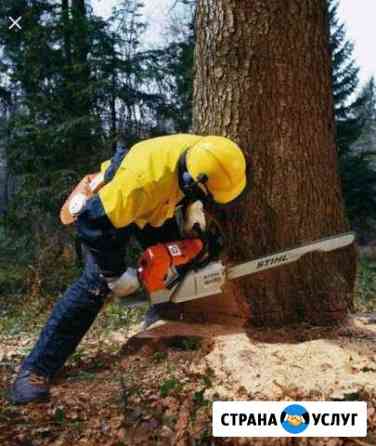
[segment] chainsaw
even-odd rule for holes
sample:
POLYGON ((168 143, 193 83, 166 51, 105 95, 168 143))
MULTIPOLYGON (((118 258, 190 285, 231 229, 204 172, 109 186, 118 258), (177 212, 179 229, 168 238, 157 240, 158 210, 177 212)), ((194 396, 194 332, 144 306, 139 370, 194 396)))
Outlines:
POLYGON ((239 264, 227 267, 223 261, 219 259, 215 260, 209 253, 208 261, 195 260, 205 248, 205 243, 198 239, 191 239, 156 245, 148 248, 140 259, 138 271, 139 281, 146 292, 147 298, 134 297, 130 296, 126 298, 125 304, 130 306, 148 301, 152 304, 158 304, 167 302, 180 303, 223 293, 223 287, 228 280, 236 279, 297 261, 307 253, 318 252, 328 252, 345 247, 353 243, 355 239, 354 233, 348 232, 342 234, 317 240, 294 248, 281 251, 239 264))
MULTIPOLYGON (((318 252, 328 252, 348 246, 354 242, 355 236, 354 232, 349 232, 306 243, 296 247, 271 254, 252 260, 228 267, 220 258, 224 248, 224 236, 219 224, 212 217, 208 222, 205 233, 196 238, 191 238, 155 245, 148 248, 141 257, 138 264, 137 276, 143 292, 130 295, 124 298, 124 306, 135 306, 146 303, 157 304, 169 302, 180 303, 214 295, 221 294, 226 281, 236 279, 297 261, 307 253, 318 252)), ((61 220, 65 225, 73 222, 88 198, 98 191, 103 184, 103 174, 92 174, 85 177, 72 192, 66 201, 60 213, 61 220)))

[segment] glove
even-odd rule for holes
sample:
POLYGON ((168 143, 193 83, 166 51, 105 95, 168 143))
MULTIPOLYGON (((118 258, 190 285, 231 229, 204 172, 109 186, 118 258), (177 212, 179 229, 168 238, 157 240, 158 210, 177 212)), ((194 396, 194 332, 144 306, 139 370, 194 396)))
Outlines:
POLYGON ((184 225, 184 236, 195 236, 195 229, 204 232, 206 229, 206 219, 204 211, 204 206, 201 201, 197 200, 186 208, 184 225))
POLYGON ((140 283, 138 279, 137 270, 133 268, 129 268, 118 278, 110 278, 106 279, 108 286, 114 295, 118 297, 125 297, 137 291, 140 287, 140 283))

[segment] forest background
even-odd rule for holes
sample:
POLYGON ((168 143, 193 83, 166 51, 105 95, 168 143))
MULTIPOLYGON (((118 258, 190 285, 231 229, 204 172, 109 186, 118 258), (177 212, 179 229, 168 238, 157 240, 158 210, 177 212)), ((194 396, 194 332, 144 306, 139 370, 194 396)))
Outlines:
MULTIPOLYGON (((100 162, 111 157, 118 143, 130 146, 139 140, 169 133, 190 132, 192 123, 192 98, 194 50, 195 44, 194 19, 195 1, 179 0, 171 8, 161 37, 157 39, 152 24, 148 23, 142 2, 131 0, 119 1, 106 21, 96 14, 90 3, 83 0, 63 1, 40 0, 31 2, 24 0, 4 0, 0 6, 0 184, 0 312, 9 315, 17 314, 28 299, 38 308, 50 305, 78 273, 79 261, 75 254, 74 234, 61 226, 58 219, 59 208, 74 184, 87 172, 96 171, 100 162), (9 17, 22 16, 22 30, 9 29, 9 17)), ((329 0, 332 64, 332 89, 335 106, 338 163, 346 205, 347 216, 365 253, 372 253, 376 229, 376 168, 375 160, 376 138, 376 103, 374 78, 359 81, 359 67, 354 57, 354 47, 338 14, 339 3, 329 0)), ((373 309, 375 302, 374 264, 371 258, 363 256, 360 261, 357 300, 358 309, 373 309)), ((18 316, 10 320, 24 320, 18 316)))

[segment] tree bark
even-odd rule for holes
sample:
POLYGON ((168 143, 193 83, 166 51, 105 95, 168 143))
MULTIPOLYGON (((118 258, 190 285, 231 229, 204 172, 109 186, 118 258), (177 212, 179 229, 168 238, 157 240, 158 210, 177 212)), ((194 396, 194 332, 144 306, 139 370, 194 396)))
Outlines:
MULTIPOLYGON (((230 246, 228 263, 244 261, 348 230, 337 168, 334 113, 331 91, 331 60, 329 48, 329 29, 326 0, 199 0, 196 19, 197 42, 194 93, 194 132, 201 134, 220 134, 235 140, 252 160, 254 181, 252 191, 243 203, 234 209, 219 212, 230 246)), ((202 299, 184 304, 183 312, 185 319, 206 320, 217 322, 249 322, 256 325, 279 325, 304 321, 317 324, 330 324, 344 318, 351 307, 356 268, 356 256, 354 246, 331 253, 308 255, 296 263, 258 274, 229 284, 223 296, 202 299)))

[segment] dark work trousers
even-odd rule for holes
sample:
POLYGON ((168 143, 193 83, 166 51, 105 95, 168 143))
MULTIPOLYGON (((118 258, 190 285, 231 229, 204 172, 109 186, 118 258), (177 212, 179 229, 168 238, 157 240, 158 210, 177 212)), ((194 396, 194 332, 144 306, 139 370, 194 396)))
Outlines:
POLYGON ((104 303, 105 297, 110 293, 106 283, 89 252, 85 252, 85 268, 80 278, 66 291, 61 299, 56 303, 50 316, 40 335, 38 340, 32 351, 22 364, 21 369, 31 369, 40 374, 51 378, 64 364, 66 360, 73 352, 97 316, 104 303))
MULTIPOLYGON (((41 375, 51 378, 62 368, 66 360, 75 350, 77 346, 92 324, 102 307, 106 297, 110 292, 104 278, 90 253, 84 249, 85 263, 85 268, 80 278, 66 291, 61 299, 56 303, 48 320, 42 331, 34 348, 21 365, 21 369, 30 369, 41 375)), ((134 226, 131 231, 144 249, 157 243, 170 241, 178 239, 178 230, 174 219, 170 219, 160 228, 153 228, 147 225, 143 231, 134 226)))

